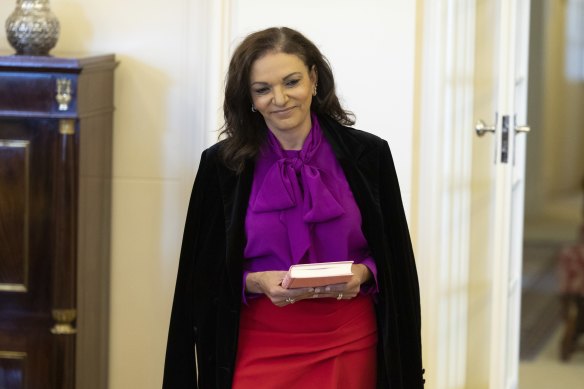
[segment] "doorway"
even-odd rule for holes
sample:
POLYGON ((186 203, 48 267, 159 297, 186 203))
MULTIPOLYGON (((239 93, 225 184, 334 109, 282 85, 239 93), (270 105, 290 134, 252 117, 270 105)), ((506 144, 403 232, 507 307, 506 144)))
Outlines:
POLYGON ((559 357, 559 337, 561 330, 561 305, 558 297, 557 254, 562 247, 575 241, 578 227, 582 223, 583 205, 581 182, 584 175, 584 78, 584 0, 549 1, 531 0, 528 121, 532 130, 527 140, 524 242, 522 298, 520 388, 538 389, 549 387, 546 379, 552 379, 556 388, 573 388, 569 381, 572 375, 581 383, 584 376, 579 372, 584 366, 584 359, 575 358, 570 364, 562 364, 559 357), (567 381, 566 386, 559 386, 558 378, 552 378, 554 374, 560 374, 567 381))

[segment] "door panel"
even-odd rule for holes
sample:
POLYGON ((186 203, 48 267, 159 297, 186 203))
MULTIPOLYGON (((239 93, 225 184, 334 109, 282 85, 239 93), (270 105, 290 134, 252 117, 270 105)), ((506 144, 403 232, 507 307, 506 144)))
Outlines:
POLYGON ((24 389, 24 375, 26 359, 26 353, 18 352, 0 352, 0 387, 6 389, 24 389))
POLYGON ((0 388, 34 389, 51 387, 52 378, 49 361, 52 351, 53 336, 50 332, 52 321, 50 309, 50 295, 52 247, 51 214, 52 189, 51 182, 52 172, 50 152, 55 144, 56 122, 48 120, 22 121, 2 119, 0 125, 3 134, 0 140, 0 369, 0 388), (35 372, 34 377, 28 372, 35 372))
POLYGON ((0 275, 0 291, 26 292, 28 288, 28 214, 29 196, 28 179, 29 175, 28 168, 30 161, 30 141, 14 141, 0 140, 0 159, 3 163, 0 169, 0 199, 0 222, 3 227, 0 230, 0 275))

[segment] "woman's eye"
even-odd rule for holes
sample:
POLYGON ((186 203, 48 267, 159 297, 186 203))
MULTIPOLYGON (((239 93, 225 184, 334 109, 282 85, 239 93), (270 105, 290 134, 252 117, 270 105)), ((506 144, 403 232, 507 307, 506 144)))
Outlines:
POLYGON ((269 90, 269 88, 265 87, 263 87, 261 88, 256 89, 253 91, 257 94, 264 94, 268 92, 269 90))
POLYGON ((297 79, 294 80, 291 80, 286 83, 286 85, 290 87, 295 86, 301 81, 297 79))

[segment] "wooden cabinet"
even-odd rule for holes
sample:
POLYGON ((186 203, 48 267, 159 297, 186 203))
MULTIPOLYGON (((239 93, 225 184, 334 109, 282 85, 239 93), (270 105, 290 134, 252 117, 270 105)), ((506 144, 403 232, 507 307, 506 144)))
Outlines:
POLYGON ((0 389, 105 389, 107 385, 111 180, 113 97, 113 75, 116 64, 114 55, 76 57, 36 57, 0 55, 0 389))

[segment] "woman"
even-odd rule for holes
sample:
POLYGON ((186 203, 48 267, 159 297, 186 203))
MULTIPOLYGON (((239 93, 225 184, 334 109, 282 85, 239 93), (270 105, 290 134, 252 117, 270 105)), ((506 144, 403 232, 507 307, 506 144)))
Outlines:
POLYGON ((387 142, 373 135, 347 127, 354 123, 349 113, 340 107, 330 66, 316 46, 297 31, 286 28, 272 28, 249 35, 235 50, 228 70, 224 107, 226 139, 203 152, 188 211, 169 332, 163 388, 375 388, 410 389, 423 387, 421 356, 419 292, 415 264, 392 157, 387 142), (291 264, 335 261, 353 260, 353 278, 347 283, 315 288, 284 289, 280 283, 291 264))

